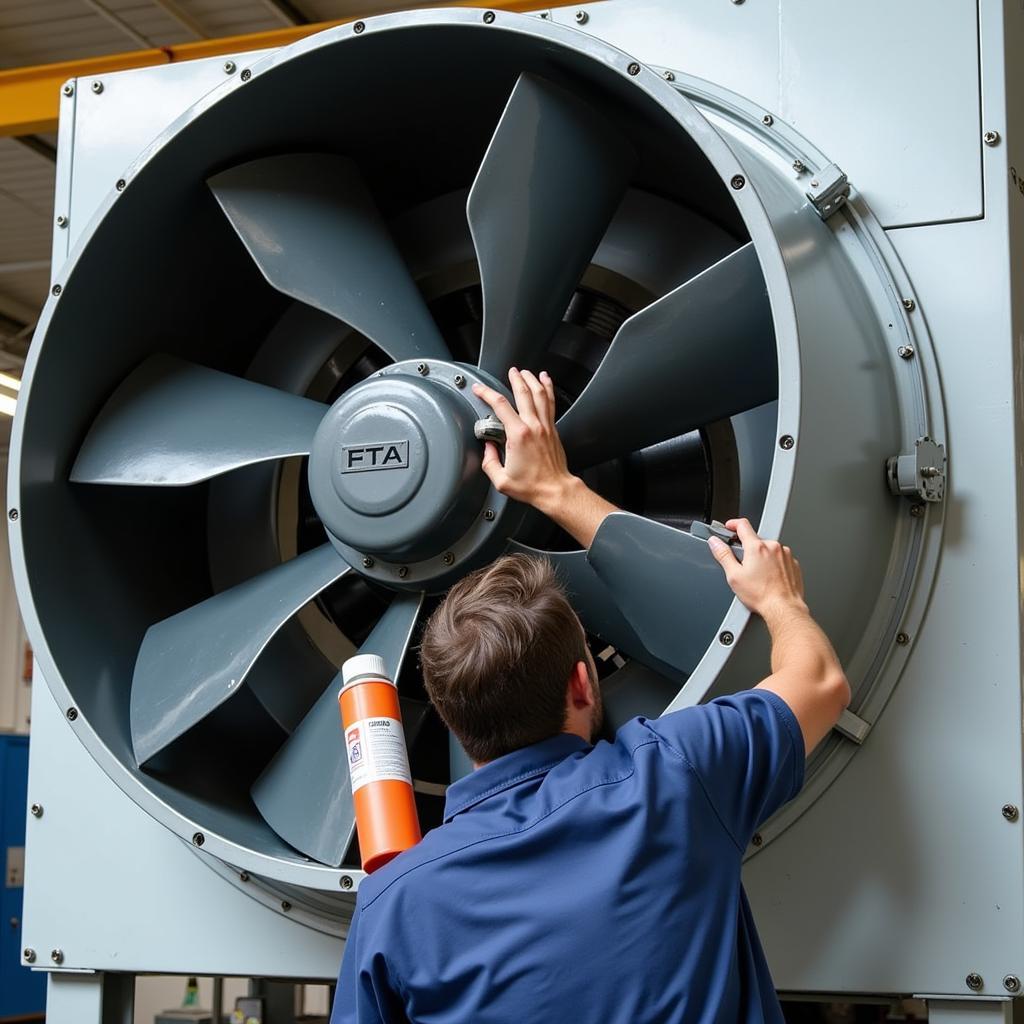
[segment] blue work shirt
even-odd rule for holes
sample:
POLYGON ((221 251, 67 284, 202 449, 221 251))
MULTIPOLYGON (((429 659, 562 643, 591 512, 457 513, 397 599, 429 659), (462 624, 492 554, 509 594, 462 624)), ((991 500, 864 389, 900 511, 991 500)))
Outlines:
POLYGON ((750 690, 650 720, 636 718, 620 728, 613 742, 589 743, 565 733, 499 758, 450 786, 443 825, 362 883, 343 961, 330 1024, 412 1022, 422 1024, 759 1024, 783 1019, 740 878, 742 856, 758 825, 801 789, 804 767, 803 741, 797 721, 783 699, 765 690, 750 690))

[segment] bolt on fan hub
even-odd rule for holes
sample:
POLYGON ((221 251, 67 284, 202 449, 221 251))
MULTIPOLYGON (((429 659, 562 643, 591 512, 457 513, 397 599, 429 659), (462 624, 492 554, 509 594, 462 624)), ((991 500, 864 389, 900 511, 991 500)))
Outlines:
POLYGON ((442 587, 452 575, 466 571, 466 562, 495 554, 509 534, 510 503, 492 489, 481 469, 483 449, 473 432, 474 422, 490 411, 471 391, 471 383, 486 379, 476 368, 445 361, 406 361, 389 367, 343 394, 329 409, 314 437, 307 475, 313 504, 332 542, 349 564, 378 581, 422 588, 425 583, 442 587))

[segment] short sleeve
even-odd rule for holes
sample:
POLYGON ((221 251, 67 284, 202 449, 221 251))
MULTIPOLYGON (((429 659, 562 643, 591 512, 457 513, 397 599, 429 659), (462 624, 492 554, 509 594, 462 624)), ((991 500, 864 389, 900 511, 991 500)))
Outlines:
POLYGON ((699 780, 716 813, 741 850, 746 848, 756 830, 767 818, 797 794, 803 783, 805 753, 802 736, 796 717, 782 698, 768 690, 758 689, 718 698, 704 705, 684 709, 647 722, 647 726, 687 762, 699 780))
POLYGON ((367 951, 361 940, 360 911, 357 905, 346 942, 331 1016, 329 1024, 403 1024, 407 1021, 402 1001, 393 988, 386 961, 382 953, 367 951))

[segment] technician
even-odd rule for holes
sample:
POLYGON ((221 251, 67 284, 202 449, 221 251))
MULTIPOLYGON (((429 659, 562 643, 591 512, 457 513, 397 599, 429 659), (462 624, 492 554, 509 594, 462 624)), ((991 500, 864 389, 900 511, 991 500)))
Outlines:
MULTIPOLYGON (((547 562, 520 556, 505 557, 456 583, 425 629, 420 650, 425 683, 435 707, 477 768, 448 788, 444 824, 361 884, 339 979, 331 1023, 514 1024, 646 1024, 783 1021, 782 1014, 741 883, 741 859, 760 823, 799 792, 806 755, 827 735, 850 699, 843 668, 805 604, 800 566, 788 547, 760 538, 746 520, 731 521, 745 549, 742 564, 727 545, 713 540, 710 548, 740 601, 764 619, 772 639, 771 674, 752 689, 650 720, 636 718, 620 728, 613 742, 595 741, 602 721, 596 672, 581 626, 547 562)), ((489 443, 482 467, 498 490, 545 513, 587 547, 612 507, 570 472, 555 427, 554 387, 548 374, 509 372, 516 407, 494 389, 475 387, 506 426, 505 462, 489 443)), ((676 613, 685 620, 688 595, 681 586, 676 613)))

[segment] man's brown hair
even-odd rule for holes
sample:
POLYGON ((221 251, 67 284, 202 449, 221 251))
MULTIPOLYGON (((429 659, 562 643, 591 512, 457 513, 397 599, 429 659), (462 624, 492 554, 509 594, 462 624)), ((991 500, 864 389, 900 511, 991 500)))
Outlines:
POLYGON ((421 641, 421 663, 428 696, 471 759, 481 764, 562 732, 566 719, 566 688, 575 663, 587 660, 584 634, 549 561, 520 554, 503 557, 459 581, 430 618, 421 641))

